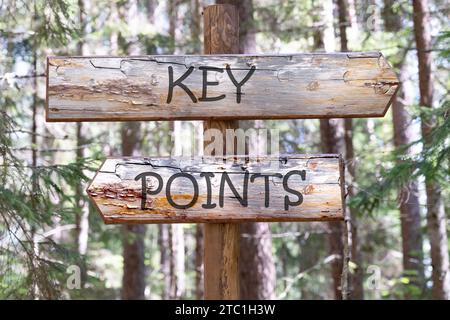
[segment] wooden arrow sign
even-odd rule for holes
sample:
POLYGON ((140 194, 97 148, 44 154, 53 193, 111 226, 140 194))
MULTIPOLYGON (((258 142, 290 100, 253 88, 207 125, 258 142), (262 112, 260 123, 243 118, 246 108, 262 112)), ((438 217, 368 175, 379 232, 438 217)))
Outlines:
POLYGON ((344 191, 343 164, 339 155, 294 155, 282 157, 266 157, 255 159, 241 157, 217 158, 213 157, 193 158, 110 158, 105 161, 89 186, 87 192, 101 213, 105 223, 185 223, 261 221, 302 221, 343 219, 343 199, 344 191))
POLYGON ((47 121, 187 120, 230 119, 234 118, 247 119, 325 118, 348 117, 376 117, 384 115, 398 87, 398 79, 381 53, 315 53, 311 54, 277 55, 229 55, 175 56, 103 57, 49 57, 47 65, 47 121))

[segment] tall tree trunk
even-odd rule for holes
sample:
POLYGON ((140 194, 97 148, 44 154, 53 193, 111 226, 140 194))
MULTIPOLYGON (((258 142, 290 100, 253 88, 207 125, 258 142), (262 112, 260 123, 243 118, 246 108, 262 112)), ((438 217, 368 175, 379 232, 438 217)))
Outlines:
MULTIPOLYGON (((334 258, 331 264, 331 273, 333 284, 333 290, 335 299, 342 299, 341 282, 341 274, 343 266, 343 243, 342 239, 343 235, 342 228, 342 223, 339 221, 328 222, 329 232, 328 243, 329 241, 329 252, 334 258)), ((321 148, 324 153, 341 153, 342 147, 342 121, 339 119, 320 119, 321 148)))
MULTIPOLYGON (((342 299, 341 280, 341 274, 343 266, 343 257, 342 224, 337 220, 332 222, 328 222, 329 234, 328 238, 329 252, 334 258, 331 263, 331 270, 332 286, 335 299, 342 299)), ((320 119, 321 150, 325 153, 341 153, 342 148, 342 141, 343 127, 342 120, 338 119, 320 119)), ((327 0, 318 9, 318 14, 312 18, 317 22, 322 22, 326 28, 318 30, 314 33, 314 49, 319 50, 321 49, 327 51, 334 50, 334 39, 328 39, 324 41, 325 32, 331 38, 333 34, 333 22, 332 18, 333 12, 332 11, 333 7, 331 1, 327 0)))
MULTIPOLYGON (((81 270, 81 278, 82 286, 84 286, 87 279, 87 268, 85 258, 88 243, 89 221, 89 207, 83 194, 83 188, 80 182, 76 187, 75 194, 75 202, 79 209, 76 216, 76 226, 75 230, 76 234, 76 239, 78 251, 82 259, 80 268, 81 270)), ((80 40, 77 45, 77 53, 80 57, 85 54, 84 50, 85 46, 84 38, 86 26, 85 15, 85 0, 78 0, 79 14, 79 21, 81 33, 80 40)), ((85 138, 83 134, 83 124, 79 121, 76 125, 76 159, 83 159, 85 155, 84 152, 85 138)))
MULTIPOLYGON (((182 225, 173 224, 167 226, 168 230, 168 237, 169 253, 168 257, 169 271, 169 287, 167 288, 170 299, 178 299, 183 297, 185 293, 185 267, 184 230, 182 225)), ((176 43, 178 15, 177 0, 169 0, 167 3, 167 14, 169 21, 169 26, 168 33, 173 45, 168 49, 172 53, 176 53, 176 43)), ((169 129, 172 134, 172 147, 171 156, 177 155, 181 156, 183 148, 183 140, 182 136, 183 122, 179 121, 175 121, 169 123, 169 129)))
POLYGON ((154 13, 157 6, 157 0, 146 0, 146 2, 147 16, 150 24, 153 24, 154 22, 154 13))
MULTIPOLYGON (((269 223, 241 223, 241 229, 240 252, 242 253, 239 260, 240 282, 240 289, 241 299, 275 299, 276 273, 272 251, 272 239, 269 223)), ((215 3, 222 4, 233 4, 238 8, 240 29, 239 48, 240 53, 256 53, 256 43, 255 24, 253 16, 253 0, 235 1, 226 1, 220 0, 215 3)), ((254 128, 262 128, 264 125, 264 121, 254 121, 254 128)))
MULTIPOLYGON (((417 181, 411 181, 406 187, 398 191, 402 243, 403 263, 404 276, 409 278, 412 284, 423 290, 425 285, 423 259, 423 246, 419 200, 418 195, 418 185, 417 181)), ((400 90, 394 98, 392 107, 394 138, 394 144, 398 149, 408 145, 414 141, 413 134, 410 126, 411 118, 406 107, 412 104, 412 96, 408 89, 408 63, 405 62, 407 50, 400 61, 395 67, 399 69, 398 75, 400 82, 400 90)), ((395 1, 391 0, 384 0, 383 17, 385 31, 392 32, 399 32, 403 27, 402 16, 394 12, 393 7, 395 1)), ((407 290, 405 298, 413 298, 407 290)), ((404 151, 407 154, 412 151, 408 149, 404 151)), ((397 162, 401 162, 400 158, 397 162)))
POLYGON ((192 19, 191 36, 193 44, 193 52, 197 54, 200 54, 202 49, 201 36, 201 18, 202 18, 200 10, 200 1, 198 0, 191 0, 190 4, 191 8, 192 19))
MULTIPOLYGON (((184 230, 182 225, 178 224, 171 224, 169 227, 169 240, 170 248, 169 252, 170 266, 170 299, 179 299, 183 297, 185 293, 185 253, 184 230)), ((184 122, 180 121, 173 121, 173 150, 172 155, 179 156, 183 156, 184 144, 185 143, 191 142, 184 139, 183 128, 184 122)))
MULTIPOLYGON (((276 272, 272 250, 272 236, 269 223, 243 223, 241 226, 240 252, 245 253, 241 255, 239 263, 240 277, 240 293, 242 299, 258 299, 262 300, 275 299, 276 281, 276 272)), ((253 16, 253 0, 240 1, 238 6, 240 21, 240 53, 256 53, 256 43, 255 24, 253 16)), ((264 128, 265 122, 261 120, 256 120, 253 125, 256 130, 264 128)), ((267 141, 251 141, 259 146, 263 145, 267 145, 267 141)), ((259 133, 256 139, 260 139, 259 133)))
POLYGON ((253 16, 254 9, 252 0, 243 0, 245 1, 240 1, 238 6, 240 21, 240 37, 239 41, 240 53, 256 53, 256 37, 255 24, 253 16))
POLYGON ((401 16, 397 13, 394 10, 394 6, 397 2, 394 0, 384 0, 384 5, 382 11, 382 16, 384 25, 384 29, 389 32, 399 31, 403 27, 402 25, 401 16))
POLYGON ((158 224, 158 243, 160 255, 160 270, 162 274, 163 280, 163 285, 161 298, 164 300, 168 300, 170 297, 170 255, 171 245, 170 247, 169 225, 165 224, 158 224))
MULTIPOLYGON (((195 297, 199 300, 204 298, 204 270, 203 257, 204 249, 204 224, 195 224, 195 256, 194 260, 195 272, 195 297)), ((201 29, 202 14, 200 11, 200 0, 191 0, 190 2, 192 19, 191 36, 193 43, 193 53, 198 54, 202 54, 201 29)), ((193 132, 195 139, 194 145, 192 149, 193 154, 199 156, 203 155, 203 121, 193 121, 193 132)))
MULTIPOLYGON (((111 54, 116 54, 116 56, 119 52, 118 36, 118 32, 115 30, 111 33, 109 41, 110 42, 110 46, 109 50, 111 54)), ((112 21, 118 21, 119 19, 117 4, 111 1, 110 6, 110 18, 108 18, 112 21)))
POLYGON ((348 35, 348 37, 350 41, 350 43, 356 43, 357 40, 358 42, 360 26, 358 25, 358 21, 356 11, 356 7, 355 0, 347 0, 347 2, 348 16, 350 24, 350 31, 348 35))
POLYGON ((240 289, 241 299, 261 299, 259 300, 275 299, 276 272, 272 254, 272 239, 270 229, 268 223, 246 223, 241 225, 241 229, 245 229, 241 233, 241 245, 240 249, 242 253, 239 260, 240 278, 240 289))
MULTIPOLYGON (((364 293, 363 284, 364 276, 363 263, 360 244, 358 234, 358 222, 357 213, 355 209, 351 207, 348 207, 351 221, 351 260, 355 266, 353 273, 350 277, 350 284, 351 286, 350 299, 364 299, 364 293)), ((348 197, 352 198, 355 194, 353 186, 356 184, 356 178, 355 157, 353 145, 353 123, 351 119, 344 119, 344 135, 346 150, 345 156, 348 175, 349 177, 345 179, 349 186, 348 189, 348 197)))
POLYGON ((145 299, 145 276, 144 253, 145 249, 144 245, 145 231, 145 225, 125 225, 123 228, 123 255, 124 263, 122 283, 122 289, 121 298, 124 300, 141 300, 145 299))
MULTIPOLYGON (((171 241, 171 234, 170 225, 166 224, 157 224, 157 238, 160 266, 160 272, 162 275, 162 282, 163 284, 161 294, 161 299, 166 300, 170 299, 171 277, 170 266, 171 248, 172 250, 171 241)), ((156 155, 161 156, 161 147, 168 144, 160 139, 166 135, 160 133, 165 130, 164 129, 173 125, 173 122, 164 122, 162 128, 160 122, 156 121, 154 130, 152 133, 152 141, 156 149, 156 155)), ((147 18, 150 24, 154 24, 155 20, 155 11, 158 5, 158 0, 146 0, 147 18)), ((174 34, 176 28, 172 27, 170 32, 174 34)), ((146 54, 155 54, 155 52, 146 52, 146 54)), ((169 145, 171 142, 169 138, 169 145)))
MULTIPOLYGON (((132 300, 145 299, 145 281, 144 248, 145 229, 145 225, 123 225, 123 261, 124 265, 123 269, 122 288, 122 299, 127 300, 132 300)), ((121 132, 122 146, 122 156, 132 156, 134 151, 138 146, 140 125, 139 122, 127 122, 122 124, 121 132)))
MULTIPOLYGON (((424 280, 423 254, 420 211, 418 195, 418 185, 416 181, 411 181, 408 186, 399 191, 398 195, 399 203, 401 227, 403 260, 403 268, 406 276, 412 280, 411 283, 416 285, 423 290, 424 280)), ((411 119, 405 107, 411 102, 406 83, 408 76, 406 63, 402 63, 399 73, 400 86, 400 91, 394 99, 392 111, 393 113, 394 143, 397 148, 403 147, 409 144, 413 141, 411 130, 408 125, 411 119)))
POLYGON ((195 239, 196 243, 195 252, 195 296, 197 300, 203 299, 204 295, 204 267, 203 260, 204 254, 203 256, 204 248, 204 229, 202 224, 197 224, 196 227, 195 239))
MULTIPOLYGON (((433 297, 436 299, 450 299, 450 283, 449 262, 448 245, 445 210, 440 187, 437 183, 428 177, 425 179, 427 199, 427 222, 428 234, 430 242, 431 252, 433 288, 433 297)), ((413 0, 414 31, 416 43, 419 69, 419 77, 420 105, 425 107, 432 108, 433 100, 433 93, 432 72, 431 67, 432 61, 431 50, 431 37, 429 29, 429 25, 430 21, 428 0, 413 0)), ((427 148, 432 142, 429 137, 435 125, 435 120, 422 116, 422 136, 425 141, 424 148, 427 148)))
POLYGON ((169 21, 169 29, 168 31, 171 42, 171 44, 169 50, 173 53, 175 53, 176 49, 176 38, 177 16, 178 12, 177 3, 176 5, 177 0, 168 0, 167 3, 167 13, 169 21))
MULTIPOLYGON (((33 85, 31 129, 31 165, 34 171, 36 170, 37 162, 37 116, 38 94, 38 78, 35 76, 33 85)), ((31 224, 31 236, 33 248, 33 253, 35 256, 32 261, 32 266, 38 270, 33 270, 31 277, 35 277, 32 283, 31 294, 31 299, 37 299, 39 296, 39 284, 35 276, 39 271, 39 264, 37 263, 39 256, 39 245, 35 238, 36 234, 36 227, 31 224)), ((37 205, 34 195, 38 192, 38 181, 35 175, 33 174, 31 183, 32 195, 33 195, 31 204, 33 211, 36 211, 37 205)), ((38 49, 37 40, 34 38, 33 47, 34 47, 32 61, 33 72, 37 75, 38 57, 38 49)), ((38 18, 37 6, 34 2, 34 9, 32 27, 36 27, 39 21, 38 18)))
MULTIPOLYGON (((146 230, 146 225, 125 225, 122 227, 123 235, 123 261, 124 265, 123 269, 122 288, 122 299, 127 300, 141 300, 145 299, 146 275, 146 271, 144 262, 145 258, 145 247, 144 242, 146 230)), ((140 135, 141 125, 139 122, 126 122, 121 124, 122 156, 132 156, 140 147, 140 143, 141 139, 140 135)), ((120 19, 128 21, 132 21, 137 13, 137 4, 136 0, 130 0, 113 5, 120 19)), ((132 46, 128 49, 134 51, 133 54, 137 54, 137 48, 132 46)), ((117 41, 118 37, 117 35, 111 39, 117 41)))
POLYGON ((169 241, 171 246, 170 255, 170 277, 171 281, 170 286, 170 299, 180 299, 184 297, 185 291, 185 249, 184 234, 183 225, 179 224, 169 224, 170 231, 169 236, 169 241))
MULTIPOLYGON (((354 271, 349 280, 350 290, 350 298, 360 300, 364 298, 363 283, 363 272, 361 252, 358 236, 358 228, 357 213, 355 209, 351 207, 347 207, 349 214, 351 223, 350 234, 351 245, 350 254, 351 260, 356 266, 354 271)), ((345 159, 348 176, 345 178, 348 186, 348 197, 351 198, 355 195, 353 186, 356 182, 356 168, 354 158, 353 135, 353 122, 351 118, 346 118, 344 122, 345 159)), ((340 50, 344 52, 348 51, 347 28, 349 24, 346 0, 338 0, 338 15, 340 42, 340 50)))
MULTIPOLYGON (((204 295, 204 224, 196 224, 195 241, 196 245, 195 252, 195 265, 196 275, 195 279, 196 291, 196 299, 203 299, 204 295)), ((196 153, 199 157, 203 155, 203 122, 197 121, 195 124, 196 146, 196 153)))
MULTIPOLYGON (((359 300, 364 299, 364 290, 363 285, 364 275, 363 262, 360 243, 358 233, 358 222, 357 213, 355 209, 351 207, 348 207, 351 221, 351 226, 350 230, 351 234, 351 260, 355 266, 353 273, 350 277, 350 298, 359 300)), ((346 150, 345 156, 347 172, 349 177, 345 179, 349 186, 348 189, 348 197, 352 198, 355 194, 353 186, 356 184, 356 178, 355 157, 353 145, 353 123, 351 119, 344 119, 344 135, 346 150)))
POLYGON ((340 52, 344 52, 348 51, 347 28, 348 24, 347 1, 345 0, 339 0, 337 1, 338 11, 339 35, 340 37, 340 52))
MULTIPOLYGON (((76 218, 76 234, 78 252, 80 255, 85 256, 87 251, 88 240, 89 226, 89 208, 83 196, 83 189, 81 185, 79 185, 76 190, 75 199, 78 206, 80 210, 79 211, 76 218)), ((84 159, 84 150, 85 138, 83 135, 83 127, 81 123, 77 123, 76 128, 76 141, 77 146, 76 155, 77 159, 84 159)))

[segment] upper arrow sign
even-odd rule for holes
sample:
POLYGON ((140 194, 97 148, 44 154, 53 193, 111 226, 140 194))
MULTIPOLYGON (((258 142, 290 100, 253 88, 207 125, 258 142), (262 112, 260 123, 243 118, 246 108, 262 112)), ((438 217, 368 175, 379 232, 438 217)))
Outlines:
POLYGON ((230 119, 334 118, 339 117, 375 117, 384 115, 398 87, 398 78, 381 53, 315 53, 288 55, 225 55, 169 56, 107 57, 49 57, 47 67, 47 121, 56 121, 183 120, 230 119))

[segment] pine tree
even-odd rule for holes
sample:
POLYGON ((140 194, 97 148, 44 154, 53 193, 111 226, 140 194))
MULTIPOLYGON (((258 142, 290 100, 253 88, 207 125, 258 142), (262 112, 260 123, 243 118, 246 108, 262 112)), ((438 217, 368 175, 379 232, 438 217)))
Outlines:
MULTIPOLYGON (((447 226, 442 192, 438 183, 431 178, 426 176, 427 212, 427 222, 428 234, 431 250, 433 289, 433 297, 436 299, 450 299, 450 278, 449 263, 448 242, 446 226, 447 226)), ((432 71, 431 37, 429 27, 430 20, 428 0, 413 0, 413 11, 414 31, 417 49, 419 76, 420 106, 427 108, 433 108, 433 92, 432 71)), ((431 133, 435 127, 435 119, 426 116, 424 111, 421 120, 422 135, 424 140, 424 148, 429 148, 431 144, 436 143, 431 139, 431 133)))

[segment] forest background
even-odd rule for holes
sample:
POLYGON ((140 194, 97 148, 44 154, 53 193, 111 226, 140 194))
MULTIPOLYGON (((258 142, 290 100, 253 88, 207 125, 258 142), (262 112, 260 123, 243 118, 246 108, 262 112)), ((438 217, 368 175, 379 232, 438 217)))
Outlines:
MULTIPOLYGON (((116 226, 104 225, 99 215, 86 199, 85 187, 105 157, 124 155, 179 155, 185 152, 200 154, 202 123, 198 121, 108 123, 46 123, 44 113, 45 91, 45 61, 47 55, 101 55, 202 54, 202 8, 217 3, 231 3, 238 6, 240 18, 240 49, 242 53, 283 53, 349 51, 381 51, 396 70, 401 82, 400 90, 385 118, 315 120, 241 121, 242 128, 266 128, 280 130, 280 153, 342 153, 347 165, 348 209, 351 220, 350 298, 358 299, 450 299, 450 279, 448 242, 450 131, 449 75, 450 7, 446 0, 395 1, 391 0, 254 0, 232 1, 170 0, 37 0, 33 1, 3 0, 0 4, 0 299, 201 299, 203 295, 203 226, 191 224, 116 226)), ((240 287, 242 298, 259 299, 340 299, 343 240, 342 223, 249 223, 241 225, 240 287)))

